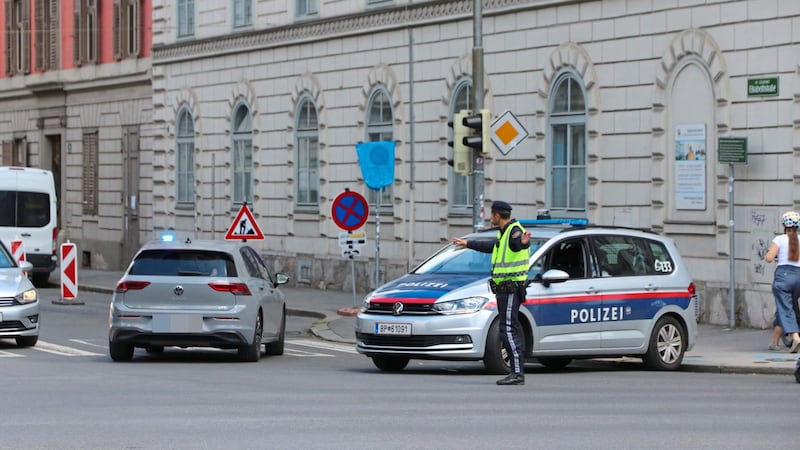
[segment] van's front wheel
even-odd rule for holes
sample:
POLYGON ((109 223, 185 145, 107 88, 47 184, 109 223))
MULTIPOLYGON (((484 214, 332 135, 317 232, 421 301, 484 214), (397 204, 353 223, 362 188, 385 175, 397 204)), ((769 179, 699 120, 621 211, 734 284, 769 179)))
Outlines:
POLYGON ((484 352, 483 362, 487 371, 493 374, 507 374, 511 371, 508 351, 500 338, 499 329, 499 320, 494 320, 488 331, 484 352))
POLYGON ((665 316, 659 320, 653 330, 650 340, 647 352, 643 358, 644 363, 649 369, 665 371, 675 370, 681 365, 684 355, 686 347, 686 334, 683 328, 675 318, 670 316, 665 316))

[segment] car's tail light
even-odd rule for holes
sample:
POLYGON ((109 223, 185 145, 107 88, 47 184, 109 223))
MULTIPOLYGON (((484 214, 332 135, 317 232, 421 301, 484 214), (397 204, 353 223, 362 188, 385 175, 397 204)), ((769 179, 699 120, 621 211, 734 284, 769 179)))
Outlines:
POLYGON ((248 287, 245 283, 214 282, 215 283, 209 283, 209 286, 216 291, 221 292, 228 292, 234 295, 252 295, 248 287))
POLYGON ((139 290, 143 289, 150 284, 150 282, 144 281, 122 281, 117 284, 115 292, 120 293, 124 293, 130 290, 139 290))
POLYGON ((696 287, 694 283, 692 282, 689 283, 688 289, 689 295, 693 297, 696 295, 696 287))

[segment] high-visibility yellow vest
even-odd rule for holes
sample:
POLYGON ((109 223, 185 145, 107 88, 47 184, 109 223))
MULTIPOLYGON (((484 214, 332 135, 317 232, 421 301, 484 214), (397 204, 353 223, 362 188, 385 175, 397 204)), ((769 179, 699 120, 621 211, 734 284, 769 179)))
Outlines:
POLYGON ((504 281, 526 281, 529 268, 529 248, 524 248, 517 252, 513 251, 509 248, 509 240, 514 228, 518 228, 524 233, 524 228, 517 222, 513 222, 506 228, 505 233, 498 233, 498 242, 492 253, 492 271, 491 276, 495 283, 500 283, 504 281))

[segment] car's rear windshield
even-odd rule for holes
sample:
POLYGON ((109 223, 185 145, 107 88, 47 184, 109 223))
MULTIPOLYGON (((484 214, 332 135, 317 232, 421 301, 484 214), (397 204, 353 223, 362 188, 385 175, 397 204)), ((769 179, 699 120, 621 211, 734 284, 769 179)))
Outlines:
POLYGON ((0 190, 0 209, 3 213, 0 216, 0 226, 39 228, 50 224, 50 198, 47 193, 37 192, 12 191, 0 190))
POLYGON ((129 275, 168 276, 195 276, 218 277, 237 277, 235 264, 231 256, 225 252, 205 250, 167 249, 158 250, 145 250, 138 255, 129 271, 129 275))
MULTIPOLYGON (((450 244, 442 249, 411 272, 419 274, 428 274, 432 273, 445 274, 456 274, 479 275, 489 276, 491 271, 491 254, 481 252, 450 244)), ((541 245, 543 245, 548 239, 535 238, 531 238, 529 250, 532 255, 541 245)))

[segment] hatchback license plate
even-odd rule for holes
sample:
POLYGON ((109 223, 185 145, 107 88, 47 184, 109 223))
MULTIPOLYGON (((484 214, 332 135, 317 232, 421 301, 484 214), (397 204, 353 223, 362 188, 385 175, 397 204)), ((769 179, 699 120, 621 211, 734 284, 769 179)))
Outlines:
POLYGON ((152 324, 154 333, 182 333, 201 332, 203 325, 202 316, 198 315, 176 314, 162 314, 158 315, 154 315, 152 324))
POLYGON ((411 323, 376 323, 375 328, 375 333, 381 335, 411 335, 411 323))

